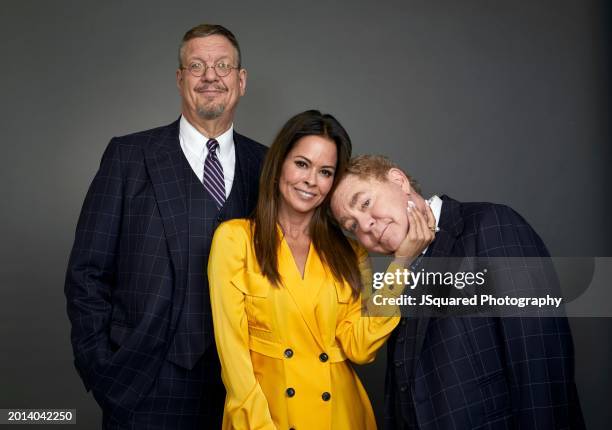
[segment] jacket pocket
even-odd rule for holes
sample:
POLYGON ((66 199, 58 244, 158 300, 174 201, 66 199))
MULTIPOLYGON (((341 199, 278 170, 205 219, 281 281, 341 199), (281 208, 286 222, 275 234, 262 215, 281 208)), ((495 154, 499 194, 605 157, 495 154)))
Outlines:
POLYGON ((130 325, 124 322, 120 321, 111 321, 109 337, 112 351, 115 352, 119 349, 120 346, 124 345, 127 340, 132 333, 133 329, 130 325))
POLYGON ((483 400, 484 412, 487 419, 497 418, 502 417, 511 413, 511 408, 509 390, 508 384, 503 369, 483 377, 478 380, 478 385, 480 389, 483 400))
POLYGON ((250 328, 267 332, 272 332, 272 325, 273 311, 269 295, 271 286, 267 279, 263 275, 253 272, 245 272, 237 274, 230 282, 244 294, 245 302, 245 310, 250 328))

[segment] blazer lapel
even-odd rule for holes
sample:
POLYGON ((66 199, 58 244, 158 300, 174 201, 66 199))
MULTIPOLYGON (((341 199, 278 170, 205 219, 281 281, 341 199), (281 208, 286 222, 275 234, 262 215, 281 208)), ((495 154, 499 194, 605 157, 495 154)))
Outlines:
POLYGON ((234 131, 234 140, 236 159, 236 169, 234 175, 234 181, 240 181, 241 188, 244 192, 237 198, 242 200, 245 210, 255 206, 257 194, 259 178, 259 171, 254 168, 259 165, 259 161, 253 156, 244 136, 239 134, 234 131))
POLYGON ((170 255, 176 276, 173 293, 172 310, 170 325, 171 332, 175 329, 184 300, 188 260, 188 217, 184 173, 185 160, 179 141, 179 122, 178 120, 161 130, 159 136, 151 136, 151 141, 145 149, 145 162, 152 183, 164 229, 170 255))
MULTIPOLYGON (((310 245, 309 253, 304 272, 304 279, 301 278, 290 249, 284 238, 281 241, 279 256, 279 266, 288 267, 287 276, 283 276, 283 284, 288 291, 309 330, 322 351, 326 350, 316 318, 314 308, 317 295, 322 283, 327 279, 327 275, 324 271, 313 245, 310 245), (315 285, 311 282, 314 278, 318 281, 315 285)), ((282 233, 279 228, 280 235, 282 233)))
MULTIPOLYGON (((432 268, 432 264, 428 264, 427 260, 430 258, 434 259, 437 257, 450 257, 457 238, 461 233, 463 229, 463 219, 461 215, 460 203, 446 196, 442 196, 443 202, 440 218, 438 225, 440 229, 425 255, 425 261, 422 265, 426 272, 428 268, 432 268)), ((413 376, 415 374, 430 320, 430 316, 428 310, 418 320, 415 344, 415 353, 413 363, 413 376)), ((433 264, 438 271, 439 265, 433 264)))

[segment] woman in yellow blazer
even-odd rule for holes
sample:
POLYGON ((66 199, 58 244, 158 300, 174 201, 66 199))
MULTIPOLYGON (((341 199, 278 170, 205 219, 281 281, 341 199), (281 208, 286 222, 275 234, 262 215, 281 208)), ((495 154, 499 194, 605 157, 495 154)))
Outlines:
MULTIPOLYGON (((213 238, 208 273, 216 343, 222 367, 222 376, 227 392, 222 429, 252 430, 256 429, 337 430, 376 429, 375 419, 367 394, 349 361, 359 364, 370 362, 400 320, 396 308, 392 315, 374 317, 362 316, 361 290, 367 293, 371 275, 366 251, 347 239, 327 217, 328 196, 345 164, 350 158, 351 144, 347 133, 333 117, 316 111, 306 111, 291 118, 278 135, 269 151, 262 170, 258 205, 253 218, 228 221, 219 226, 213 238)), ((413 226, 398 252, 390 270, 403 267, 426 247, 434 237, 421 214, 412 213, 413 226)), ((373 312, 374 308, 370 299, 364 312, 373 312)), ((401 288, 393 291, 383 290, 383 294, 400 294, 401 288)))

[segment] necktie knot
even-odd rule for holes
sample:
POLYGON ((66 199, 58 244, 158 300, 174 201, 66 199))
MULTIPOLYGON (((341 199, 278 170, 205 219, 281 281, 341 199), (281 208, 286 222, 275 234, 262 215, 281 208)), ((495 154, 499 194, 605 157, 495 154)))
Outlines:
POLYGON ((219 146, 218 142, 214 139, 209 139, 206 144, 207 148, 209 152, 216 152, 216 151, 219 146))

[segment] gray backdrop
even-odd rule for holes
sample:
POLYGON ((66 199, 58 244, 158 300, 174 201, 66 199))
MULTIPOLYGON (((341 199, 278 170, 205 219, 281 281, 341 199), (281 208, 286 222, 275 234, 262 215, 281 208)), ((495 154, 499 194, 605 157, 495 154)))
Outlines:
MULTIPOLYGON (((534 226, 555 256, 611 256, 609 174, 610 151, 610 8, 604 1, 550 0, 448 0, 369 2, 303 2, 291 6, 284 2, 162 2, 3 1, 0 21, 2 120, 1 218, 0 407, 77 408, 78 428, 97 428, 101 416, 95 403, 85 391, 73 368, 63 290, 63 277, 81 203, 110 137, 169 123, 179 116, 179 99, 174 82, 178 41, 188 28, 201 22, 221 23, 234 31, 243 47, 244 64, 249 73, 246 97, 241 101, 236 120, 237 130, 267 145, 287 118, 303 109, 316 108, 335 114, 353 137, 356 153, 379 152, 391 156, 422 182, 425 193, 444 192, 459 200, 503 202, 515 208, 534 226)), ((611 420, 612 377, 608 368, 612 358, 611 319, 572 319, 576 349, 576 373, 588 428, 599 429, 611 420)), ((376 409, 380 410, 384 363, 378 362, 361 370, 376 409)))

